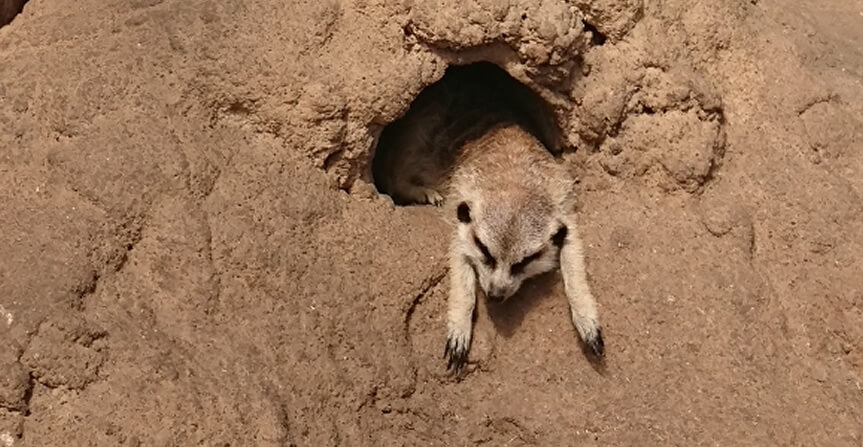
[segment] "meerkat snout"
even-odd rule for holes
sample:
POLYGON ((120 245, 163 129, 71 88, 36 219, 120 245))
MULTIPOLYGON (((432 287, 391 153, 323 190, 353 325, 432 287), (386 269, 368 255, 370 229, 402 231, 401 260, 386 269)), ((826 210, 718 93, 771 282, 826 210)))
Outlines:
POLYGON ((508 287, 505 285, 499 285, 499 283, 493 282, 489 286, 486 292, 487 298, 492 302, 497 303, 501 303, 513 295, 517 290, 516 288, 512 287, 508 287))
POLYGON ((487 299, 493 303, 502 303, 514 295, 520 288, 522 280, 507 273, 505 268, 498 268, 486 275, 480 275, 480 281, 481 287, 487 299))

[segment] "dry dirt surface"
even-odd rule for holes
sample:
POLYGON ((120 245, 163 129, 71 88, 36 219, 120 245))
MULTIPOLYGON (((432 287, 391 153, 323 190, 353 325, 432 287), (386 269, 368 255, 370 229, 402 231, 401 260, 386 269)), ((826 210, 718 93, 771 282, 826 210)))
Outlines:
POLYGON ((61 445, 136 446, 393 446, 720 445, 863 446, 863 0, 660 0, 284 1, 261 0, 30 0, 0 36, 0 447, 61 445), (547 101, 562 132, 562 157, 579 176, 580 220, 590 277, 604 326, 607 359, 598 367, 584 357, 556 274, 532 282, 504 309, 479 306, 469 366, 460 378, 446 374, 443 354, 449 229, 438 209, 426 206, 397 207, 375 191, 370 167, 377 139, 385 126, 404 114, 423 88, 441 79, 448 66, 492 61, 547 101))

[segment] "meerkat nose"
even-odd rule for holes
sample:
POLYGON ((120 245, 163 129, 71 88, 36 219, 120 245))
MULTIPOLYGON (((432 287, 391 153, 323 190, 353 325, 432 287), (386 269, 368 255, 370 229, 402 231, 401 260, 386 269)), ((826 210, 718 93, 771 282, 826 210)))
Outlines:
POLYGON ((496 303, 500 303, 504 301, 505 297, 505 291, 501 289, 491 288, 487 294, 487 298, 491 301, 496 303))

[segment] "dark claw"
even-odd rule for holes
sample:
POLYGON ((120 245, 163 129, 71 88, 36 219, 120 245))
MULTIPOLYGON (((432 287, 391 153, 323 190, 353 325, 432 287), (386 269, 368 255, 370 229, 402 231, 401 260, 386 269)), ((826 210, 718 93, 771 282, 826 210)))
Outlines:
POLYGON ((464 367, 467 362, 467 351, 465 347, 456 346, 454 340, 448 339, 445 347, 444 356, 449 356, 447 367, 448 371, 452 369, 456 372, 460 371, 464 367))
POLYGON ((595 357, 599 358, 603 357, 604 353, 604 343, 602 335, 601 329, 597 329, 597 333, 595 337, 585 342, 595 357))

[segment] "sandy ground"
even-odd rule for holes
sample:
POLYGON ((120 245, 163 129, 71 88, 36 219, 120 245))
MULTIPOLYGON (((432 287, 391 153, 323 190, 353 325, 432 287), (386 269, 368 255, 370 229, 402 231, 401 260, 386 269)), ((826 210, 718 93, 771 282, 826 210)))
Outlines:
POLYGON ((0 446, 455 445, 525 446, 568 445, 863 445, 863 14, 863 1, 696 0, 498 1, 403 1, 30 0, 0 37, 0 446), (460 379, 446 375, 443 357, 448 226, 434 207, 396 207, 375 192, 369 172, 376 140, 384 126, 403 114, 422 88, 440 79, 448 65, 491 60, 537 92, 552 106, 564 134, 564 158, 579 175, 580 216, 589 272, 603 321, 607 358, 604 368, 594 368, 581 352, 557 275, 533 282, 504 310, 480 306, 468 371, 460 379))

